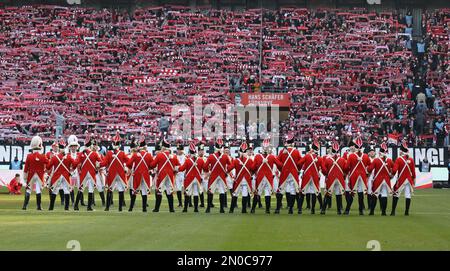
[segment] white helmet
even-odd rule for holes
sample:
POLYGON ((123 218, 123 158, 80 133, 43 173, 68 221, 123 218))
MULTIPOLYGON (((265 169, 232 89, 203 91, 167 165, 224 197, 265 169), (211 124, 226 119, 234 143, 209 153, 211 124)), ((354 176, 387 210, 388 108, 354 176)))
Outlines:
POLYGON ((30 146, 31 149, 34 150, 42 150, 43 148, 42 138, 39 136, 34 136, 31 141, 30 146))
POLYGON ((70 135, 68 138, 67 143, 68 141, 68 147, 75 146, 80 147, 80 145, 79 145, 77 137, 74 135, 70 135))

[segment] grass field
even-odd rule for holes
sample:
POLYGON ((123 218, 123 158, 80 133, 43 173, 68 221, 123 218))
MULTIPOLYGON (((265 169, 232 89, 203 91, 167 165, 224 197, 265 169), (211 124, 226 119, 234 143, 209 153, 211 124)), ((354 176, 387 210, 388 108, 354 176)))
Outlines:
MULTIPOLYGON (((413 198, 410 217, 403 217, 404 199, 400 199, 396 217, 381 217, 377 206, 377 216, 358 216, 355 203, 351 215, 346 217, 335 215, 335 201, 325 217, 318 214, 288 215, 285 208, 280 215, 266 215, 263 209, 258 209, 256 214, 227 214, 219 214, 217 206, 210 214, 205 214, 203 209, 198 213, 181 213, 181 208, 177 208, 175 214, 167 212, 167 203, 164 197, 160 213, 152 213, 154 195, 150 196, 150 212, 142 214, 140 201, 138 201, 134 213, 125 212, 119 213, 115 205, 113 211, 105 212, 99 206, 95 212, 86 212, 85 207, 79 212, 61 210, 58 197, 55 211, 48 213, 48 195, 43 198, 44 211, 35 211, 35 197, 33 193, 27 212, 21 209, 23 196, 9 196, 4 189, 0 195, 0 250, 67 250, 66 245, 69 240, 76 240, 80 242, 82 250, 279 250, 367 250, 366 245, 369 240, 376 240, 380 242, 381 250, 450 250, 450 190, 418 190, 413 198)), ((388 211, 390 211, 391 199, 389 199, 388 211)), ((97 195, 96 200, 99 205, 100 199, 97 195)), ((273 197, 272 206, 276 202, 273 197)))

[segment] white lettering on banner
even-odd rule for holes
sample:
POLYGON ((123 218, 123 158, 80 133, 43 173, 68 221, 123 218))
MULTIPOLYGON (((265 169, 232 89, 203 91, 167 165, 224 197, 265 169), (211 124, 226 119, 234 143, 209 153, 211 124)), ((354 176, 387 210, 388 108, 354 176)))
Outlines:
MULTIPOLYGON (((409 154, 411 154, 414 160, 416 166, 418 166, 425 156, 433 167, 446 167, 446 159, 448 159, 445 154, 446 150, 445 148, 423 147, 417 147, 415 148, 409 148, 409 154)), ((0 165, 9 165, 17 154, 18 159, 24 162, 27 156, 30 152, 30 145, 4 145, 0 144, 0 165)), ((388 148, 388 157, 394 159, 393 154, 399 155, 399 149, 395 152, 394 153, 394 148, 388 148)), ((229 148, 232 155, 236 155, 240 147, 234 146, 229 148)), ((297 148, 302 156, 306 155, 307 147, 297 147, 297 148)), ((321 146, 319 155, 323 156, 326 155, 326 148, 321 146)), ((51 151, 51 145, 44 145, 44 153, 51 151)), ((150 146, 146 149, 154 155, 155 146, 150 146)), ((276 156, 283 147, 274 148, 274 153, 276 156)), ((342 156, 349 148, 347 147, 343 147, 340 152, 342 156)), ((260 146, 255 146, 255 155, 260 150, 260 146)), ((124 152, 129 152, 129 146, 124 146, 124 152)), ((188 151, 188 147, 186 147, 185 151, 188 151)), ((378 147, 374 150, 378 152, 378 147)), ((209 152, 207 148, 205 152, 209 152)), ((174 151, 177 148, 173 147, 174 151)))

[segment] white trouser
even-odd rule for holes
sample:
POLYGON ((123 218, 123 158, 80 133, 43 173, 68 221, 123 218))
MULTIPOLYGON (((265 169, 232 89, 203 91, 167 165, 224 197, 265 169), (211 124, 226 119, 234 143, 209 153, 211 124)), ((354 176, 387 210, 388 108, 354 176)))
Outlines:
POLYGON ((363 179, 360 177, 358 177, 356 184, 356 188, 358 193, 363 192, 364 192, 363 179))
POLYGON ((342 195, 341 191, 341 187, 338 180, 336 180, 332 188, 331 189, 335 195, 342 195))
POLYGON ((52 193, 56 195, 61 189, 64 191, 64 194, 70 194, 70 190, 71 190, 69 185, 62 175, 56 182, 52 191, 52 193))
POLYGON ((31 194, 33 189, 33 185, 35 185, 35 190, 36 194, 40 194, 42 189, 41 182, 38 176, 33 176, 29 183, 29 187, 27 187, 26 192, 26 193, 31 194))
POLYGON ((279 179, 278 177, 274 177, 273 180, 273 189, 274 191, 278 191, 279 185, 279 179))
POLYGON ((266 178, 263 178, 262 182, 259 187, 261 189, 258 189, 258 195, 260 195, 264 194, 264 196, 271 196, 272 193, 270 184, 267 180, 266 178))
POLYGON ((205 178, 203 178, 201 184, 202 182, 203 190, 204 191, 208 191, 208 180, 205 178))
POLYGON ((142 180, 141 183, 140 187, 141 195, 146 196, 144 195, 148 195, 148 192, 147 187, 144 180, 142 180))
POLYGON ((244 180, 243 179, 238 187, 237 187, 236 191, 233 192, 233 196, 237 197, 240 193, 242 196, 243 197, 247 197, 249 194, 250 187, 249 189, 247 182, 244 180))
POLYGON ((215 191, 217 191, 221 194, 222 194, 227 192, 227 188, 223 181, 222 182, 221 178, 218 178, 218 179, 215 183, 211 188, 211 193, 215 193, 215 191))
POLYGON ((380 190, 379 191, 379 195, 380 193, 381 197, 387 197, 388 195, 388 191, 389 191, 387 186, 384 182, 381 186, 380 190))
POLYGON ((98 192, 102 192, 104 191, 104 187, 103 176, 102 177, 100 173, 96 174, 96 187, 98 191, 98 192))
POLYGON ((161 193, 165 191, 167 194, 171 194, 173 191, 173 190, 170 179, 168 178, 170 177, 166 177, 162 182, 159 187, 161 188, 161 193))
POLYGON ((177 173, 175 180, 175 191, 183 191, 184 181, 185 174, 183 173, 177 173))
POLYGON ((85 178, 85 184, 82 188, 81 191, 83 191, 86 186, 88 189, 88 193, 93 193, 95 188, 95 182, 93 178, 89 175, 88 174, 85 178))
POLYGON ((397 191, 396 196, 399 197, 403 191, 404 193, 405 198, 410 199, 411 199, 412 193, 412 188, 410 183, 408 181, 408 183, 404 185, 397 191))
POLYGON ((315 189, 312 181, 310 181, 305 187, 305 194, 314 194, 316 193, 316 189, 315 189))
POLYGON ((191 186, 191 195, 195 196, 199 196, 200 192, 200 188, 197 182, 194 182, 191 186))
POLYGON ((285 191, 286 193, 290 193, 292 195, 296 195, 297 191, 296 190, 295 182, 296 182, 294 178, 292 177, 288 177, 288 178, 285 182, 285 191))
POLYGON ((227 176, 227 181, 226 179, 227 187, 228 189, 232 189, 233 187, 233 179, 231 177, 227 176))
POLYGON ((121 178, 118 176, 117 175, 113 182, 111 186, 113 188, 111 189, 112 191, 117 190, 119 192, 123 192, 125 190, 125 186, 122 182, 121 178))
POLYGON ((373 179, 373 175, 371 175, 368 177, 367 188, 367 192, 368 194, 372 194, 372 187, 373 179))

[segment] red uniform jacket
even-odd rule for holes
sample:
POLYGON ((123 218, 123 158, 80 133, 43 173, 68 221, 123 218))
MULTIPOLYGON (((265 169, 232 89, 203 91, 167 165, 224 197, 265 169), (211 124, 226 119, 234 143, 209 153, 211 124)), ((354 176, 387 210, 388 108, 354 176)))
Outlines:
POLYGON ((390 180, 392 175, 393 163, 392 159, 388 158, 382 158, 378 157, 373 160, 368 169, 368 173, 374 172, 373 184, 372 185, 372 190, 374 194, 377 194, 383 182, 387 183, 388 189, 391 189, 391 184, 390 180))
POLYGON ((215 153, 210 155, 206 161, 204 168, 205 171, 210 172, 211 172, 208 183, 208 188, 219 178, 221 178, 224 183, 226 188, 226 184, 227 166, 231 166, 231 160, 228 155, 218 152, 215 153))
POLYGON ((327 190, 332 190, 335 182, 337 180, 341 186, 342 190, 345 190, 345 176, 346 172, 345 170, 346 162, 344 158, 337 155, 322 157, 322 166, 321 166, 323 174, 326 176, 325 182, 327 190))
POLYGON ((201 186, 202 180, 202 173, 204 166, 205 163, 203 159, 204 158, 187 155, 183 164, 179 169, 179 172, 184 171, 186 172, 184 180, 184 186, 187 191, 195 181, 197 181, 199 186, 201 186))
POLYGON ((303 158, 301 164, 302 162, 303 168, 302 166, 303 174, 301 188, 303 190, 311 179, 312 179, 313 183, 317 190, 321 189, 320 188, 320 176, 319 172, 322 164, 322 158, 316 154, 314 153, 307 153, 303 158))
POLYGON ((119 150, 115 150, 113 151, 108 151, 100 165, 102 167, 106 167, 107 174, 106 179, 106 186, 111 186, 113 182, 116 178, 118 176, 126 186, 127 180, 125 170, 125 164, 127 163, 128 159, 127 155, 123 151, 119 150))
POLYGON ((242 181, 247 182, 247 186, 249 187, 251 192, 253 190, 252 185, 252 178, 253 160, 249 158, 245 157, 239 157, 235 159, 234 159, 228 168, 228 172, 229 172, 234 169, 235 169, 235 173, 236 175, 233 184, 233 191, 235 191, 241 183, 242 181))
POLYGON ((153 156, 146 151, 141 151, 133 154, 127 163, 127 167, 133 170, 133 190, 138 190, 141 185, 142 179, 146 184, 148 189, 151 187, 150 174, 150 167, 153 161, 153 156))
POLYGON ((414 182, 416 178, 415 168, 414 161, 412 158, 407 155, 402 155, 404 156, 399 156, 396 160, 393 167, 393 173, 394 177, 397 173, 398 174, 397 181, 395 185, 394 186, 394 191, 396 191, 402 187, 405 183, 405 181, 408 181, 411 185, 411 187, 414 187, 414 182))
POLYGON ((156 186, 158 189, 162 183, 163 180, 168 176, 172 185, 173 186, 176 168, 180 166, 179 160, 178 160, 176 155, 171 155, 170 151, 166 151, 162 152, 161 150, 155 157, 153 161, 150 166, 152 168, 158 167, 157 173, 156 186))
POLYGON ((272 154, 257 154, 254 159, 253 168, 254 173, 255 171, 256 177, 256 189, 259 189, 260 184, 261 184, 263 179, 266 178, 272 188, 273 188, 273 181, 274 175, 273 170, 273 166, 276 165, 278 169, 282 169, 282 163, 278 160, 276 156, 272 154), (263 160, 265 159, 266 161, 263 160))
POLYGON ((278 159, 282 166, 280 170, 281 171, 279 179, 279 186, 281 187, 284 183, 290 174, 294 178, 298 186, 299 183, 299 170, 301 167, 302 158, 300 153, 296 148, 289 147, 280 151, 279 156, 278 154, 278 159))
POLYGON ((76 162, 77 161, 72 158, 70 154, 64 154, 60 153, 58 154, 53 156, 50 160, 47 166, 47 169, 52 171, 50 182, 51 186, 52 186, 62 177, 65 179, 68 184, 70 184, 71 171, 77 166, 76 162))
POLYGON ((367 169, 371 163, 371 161, 368 155, 360 152, 355 152, 348 155, 346 166, 346 170, 349 175, 349 187, 352 191, 356 189, 356 182, 360 176, 365 187, 367 188, 367 180, 368 178, 367 169))
POLYGON ((78 153, 77 162, 78 167, 79 165, 80 171, 79 169, 80 181, 80 186, 84 183, 86 176, 89 174, 94 182, 95 184, 96 176, 96 170, 97 172, 96 162, 101 163, 102 160, 98 152, 96 152, 89 150, 85 150, 85 151, 78 153))
POLYGON ((26 178, 26 182, 28 185, 34 175, 36 174, 40 180, 42 185, 44 182, 44 175, 47 163, 49 162, 45 155, 38 152, 34 152, 29 154, 28 153, 26 160, 24 168, 24 173, 28 174, 27 175, 26 178))
POLYGON ((55 155, 59 153, 57 152, 50 151, 45 154, 46 158, 50 161, 50 159, 55 155))

